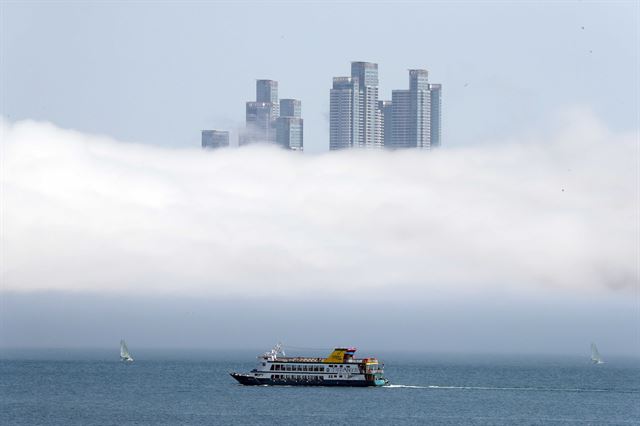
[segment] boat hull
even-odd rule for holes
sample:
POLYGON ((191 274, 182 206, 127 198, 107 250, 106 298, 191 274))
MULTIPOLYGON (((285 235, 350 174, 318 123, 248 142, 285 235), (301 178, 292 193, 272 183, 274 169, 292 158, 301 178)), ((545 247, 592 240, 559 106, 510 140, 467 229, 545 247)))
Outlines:
POLYGON ((335 387, 377 387, 387 385, 387 380, 376 380, 372 381, 360 380, 327 380, 317 381, 295 380, 285 380, 287 379, 274 380, 270 378, 260 378, 245 374, 237 373, 231 373, 229 374, 242 385, 265 386, 312 386, 335 387))

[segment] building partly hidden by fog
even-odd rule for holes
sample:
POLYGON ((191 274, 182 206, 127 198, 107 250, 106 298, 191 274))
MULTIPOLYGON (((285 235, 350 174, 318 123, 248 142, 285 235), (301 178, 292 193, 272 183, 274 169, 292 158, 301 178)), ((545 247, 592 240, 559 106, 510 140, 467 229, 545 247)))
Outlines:
POLYGON ((278 100, 278 82, 273 80, 256 80, 256 101, 247 101, 246 106, 246 127, 239 140, 240 146, 258 142, 275 143, 285 148, 303 151, 303 120, 301 116, 301 101, 296 99, 286 99, 278 100))
POLYGON ((280 115, 276 121, 276 143, 288 149, 303 151, 303 120, 301 117, 301 101, 296 99, 282 99, 280 102, 280 115))
POLYGON ((228 147, 229 145, 229 131, 213 130, 202 130, 202 148, 206 148, 211 149, 215 148, 228 147))
POLYGON ((330 91, 330 150, 354 147, 365 148, 379 148, 383 146, 382 124, 381 113, 378 107, 378 64, 366 62, 352 62, 351 67, 351 77, 334 77, 333 82, 333 87, 330 91))
POLYGON ((409 90, 392 90, 392 101, 378 99, 378 64, 364 62, 351 62, 351 77, 334 77, 333 87, 330 91, 330 149, 359 148, 413 148, 428 149, 439 147, 441 143, 441 84, 429 84, 427 70, 415 69, 409 71, 409 90))

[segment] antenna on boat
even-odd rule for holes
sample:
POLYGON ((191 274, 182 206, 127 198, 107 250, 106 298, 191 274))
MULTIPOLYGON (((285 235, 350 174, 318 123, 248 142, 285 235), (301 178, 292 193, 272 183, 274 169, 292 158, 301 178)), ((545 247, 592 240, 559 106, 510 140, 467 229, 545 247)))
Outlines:
POLYGON ((272 361, 277 359, 278 355, 285 357, 286 355, 283 349, 283 346, 281 342, 278 342, 270 351, 265 353, 263 356, 265 358, 272 361))

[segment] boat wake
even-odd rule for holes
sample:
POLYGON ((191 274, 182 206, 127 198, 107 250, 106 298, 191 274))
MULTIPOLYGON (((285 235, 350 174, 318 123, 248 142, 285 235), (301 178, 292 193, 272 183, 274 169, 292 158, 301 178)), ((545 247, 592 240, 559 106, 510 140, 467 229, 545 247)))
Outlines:
POLYGON ((526 391, 549 392, 608 392, 631 393, 638 393, 638 391, 630 390, 600 389, 563 388, 524 387, 496 387, 474 386, 450 386, 428 385, 424 386, 414 385, 390 384, 383 387, 388 388, 397 388, 420 389, 451 390, 477 390, 500 391, 526 391))

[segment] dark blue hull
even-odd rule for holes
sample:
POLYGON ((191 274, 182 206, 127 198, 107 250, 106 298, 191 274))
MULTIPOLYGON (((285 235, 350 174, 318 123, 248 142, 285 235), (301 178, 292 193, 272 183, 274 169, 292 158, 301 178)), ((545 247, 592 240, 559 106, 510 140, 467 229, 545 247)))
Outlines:
POLYGON ((375 381, 359 380, 288 380, 284 379, 274 380, 270 378, 259 378, 244 374, 236 373, 230 373, 230 375, 240 383, 244 385, 253 385, 257 386, 261 385, 272 386, 328 386, 351 387, 372 387, 384 385, 380 380, 375 381))

